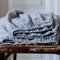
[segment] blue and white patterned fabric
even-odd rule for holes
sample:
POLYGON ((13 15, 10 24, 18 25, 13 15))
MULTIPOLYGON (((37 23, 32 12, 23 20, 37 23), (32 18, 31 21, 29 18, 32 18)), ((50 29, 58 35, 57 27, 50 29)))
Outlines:
POLYGON ((12 10, 14 11, 9 11, 5 17, 0 18, 0 42, 3 44, 48 44, 46 43, 50 44, 48 43, 58 44, 60 35, 59 36, 60 30, 59 25, 59 21, 57 17, 58 16, 53 15, 55 14, 49 13, 51 14, 46 14, 34 13, 26 14, 21 11, 17 10, 12 10))

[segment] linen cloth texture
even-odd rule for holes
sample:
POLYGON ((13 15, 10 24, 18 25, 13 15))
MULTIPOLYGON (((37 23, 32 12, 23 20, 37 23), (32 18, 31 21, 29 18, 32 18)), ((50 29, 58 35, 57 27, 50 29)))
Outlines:
POLYGON ((0 18, 0 42, 3 44, 45 44, 49 43, 58 44, 60 35, 58 34, 60 34, 60 30, 59 26, 60 26, 59 24, 60 20, 59 22, 59 17, 53 14, 54 13, 45 14, 35 13, 31 13, 27 14, 22 11, 18 10, 11 10, 13 11, 9 11, 5 17, 0 18))

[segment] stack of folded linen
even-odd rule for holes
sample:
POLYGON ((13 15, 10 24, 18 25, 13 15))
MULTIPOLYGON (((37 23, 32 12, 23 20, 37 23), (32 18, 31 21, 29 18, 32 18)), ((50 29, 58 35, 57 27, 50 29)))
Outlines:
POLYGON ((60 35, 59 34, 59 30, 60 32, 59 27, 59 22, 58 18, 51 13, 50 14, 46 14, 34 13, 26 14, 21 11, 17 10, 12 10, 14 11, 11 11, 7 14, 8 15, 3 18, 1 18, 0 24, 1 22, 0 27, 1 28, 0 35, 0 42, 4 44, 11 44, 9 43, 14 44, 58 44, 60 35))

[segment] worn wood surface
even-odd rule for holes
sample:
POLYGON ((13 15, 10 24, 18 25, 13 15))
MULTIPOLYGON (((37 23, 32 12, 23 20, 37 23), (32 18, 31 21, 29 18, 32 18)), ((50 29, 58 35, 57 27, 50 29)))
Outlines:
POLYGON ((60 45, 55 46, 47 45, 46 46, 42 45, 0 45, 0 53, 50 53, 59 54, 60 52, 60 45))

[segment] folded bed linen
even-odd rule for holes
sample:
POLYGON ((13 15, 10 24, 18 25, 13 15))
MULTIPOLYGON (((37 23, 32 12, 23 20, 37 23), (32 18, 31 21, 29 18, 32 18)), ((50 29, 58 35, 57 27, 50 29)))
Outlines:
POLYGON ((5 17, 0 18, 0 43, 3 44, 50 44, 48 43, 53 44, 58 44, 60 35, 58 34, 60 34, 59 21, 58 17, 53 14, 54 13, 47 14, 33 13, 27 14, 19 10, 11 10, 13 11, 9 11, 5 17))

